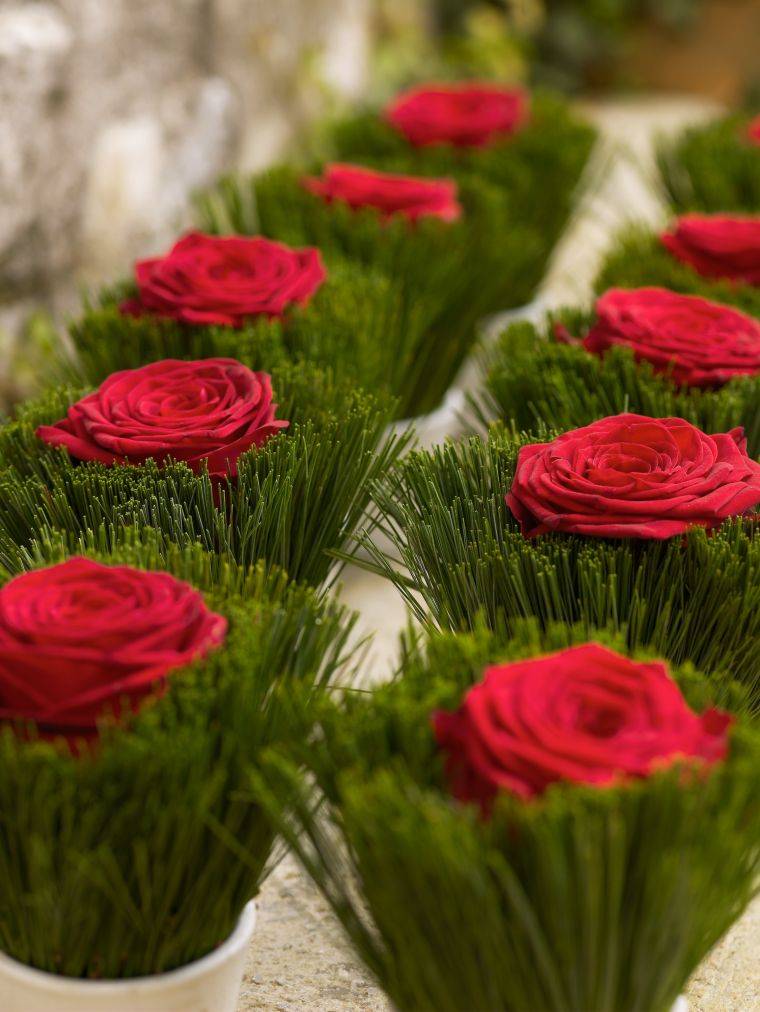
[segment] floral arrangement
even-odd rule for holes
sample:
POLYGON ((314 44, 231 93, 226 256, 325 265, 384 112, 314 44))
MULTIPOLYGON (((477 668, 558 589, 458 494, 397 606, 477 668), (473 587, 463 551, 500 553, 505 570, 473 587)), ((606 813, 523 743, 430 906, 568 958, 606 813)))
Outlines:
POLYGON ((677 212, 696 211, 712 213, 737 212, 760 213, 760 172, 757 167, 760 156, 760 117, 733 114, 706 124, 689 127, 674 138, 660 141, 657 151, 658 166, 668 199, 677 212))
POLYGON ((631 288, 657 285, 681 293, 699 295, 713 301, 731 305, 756 317, 760 317, 760 217, 752 215, 703 214, 691 213, 676 219, 659 235, 642 228, 635 228, 620 236, 611 249, 596 281, 598 294, 615 287, 631 288))
POLYGON ((679 416, 707 431, 725 431, 743 425, 751 454, 760 455, 760 320, 727 305, 657 287, 609 289, 597 299, 592 313, 568 310, 553 315, 544 326, 516 323, 500 336, 486 356, 485 392, 474 400, 478 417, 485 423, 497 419, 527 432, 540 427, 573 428, 625 410, 656 417, 679 416))
POLYGON ((331 134, 332 154, 342 161, 358 162, 375 168, 427 177, 454 179, 461 189, 476 185, 492 187, 497 191, 513 224, 537 228, 547 256, 565 225, 573 205, 574 190, 589 157, 595 138, 594 129, 572 117, 564 101, 545 93, 530 94, 521 89, 463 82, 418 87, 399 96, 386 108, 384 118, 369 110, 336 123, 331 134))
POLYGON ((447 1010, 498 1008, 668 1010, 698 963, 752 896, 758 870, 758 808, 754 795, 760 744, 756 728, 711 705, 711 684, 691 669, 672 668, 647 654, 629 656, 621 642, 605 633, 588 643, 582 631, 563 624, 544 630, 522 622, 508 641, 488 631, 435 635, 407 644, 400 678, 366 696, 347 692, 341 705, 329 704, 320 713, 318 742, 298 754, 309 774, 274 749, 264 761, 264 803, 345 927, 357 952, 397 1008, 447 1010))
POLYGON ((272 373, 256 372, 232 358, 206 358, 196 361, 164 360, 110 375, 97 389, 85 392, 62 388, 23 408, 16 419, 0 429, 0 561, 8 572, 17 572, 33 545, 56 531, 64 532, 73 551, 91 531, 100 531, 106 547, 118 542, 123 527, 153 527, 168 544, 198 542, 214 553, 246 565, 262 560, 285 568, 291 578, 322 585, 335 570, 330 551, 340 548, 361 520, 367 521, 371 482, 383 472, 405 444, 403 439, 382 436, 389 412, 387 404, 312 367, 292 366, 272 373))
POLYGON ((491 312, 528 301, 544 272, 548 257, 571 211, 573 196, 594 140, 593 130, 573 120, 563 105, 538 98, 532 104, 524 91, 494 86, 465 84, 421 87, 397 98, 380 115, 374 110, 335 127, 332 148, 337 161, 324 161, 302 170, 285 165, 253 178, 227 178, 199 201, 202 225, 210 232, 260 233, 295 247, 318 246, 328 265, 346 260, 389 278, 401 291, 405 316, 416 320, 403 345, 387 341, 389 388, 400 399, 399 416, 419 415, 437 406, 475 342, 479 320, 491 312))
MULTIPOLYGON (((399 1009, 509 1008, 667 1010, 699 961, 749 901, 758 882, 760 630, 760 221, 751 206, 690 209, 660 234, 624 237, 604 268, 594 312, 566 310, 549 319, 547 334, 526 323, 509 329, 487 354, 486 393, 474 403, 490 435, 403 456, 411 436, 388 435, 388 422, 433 410, 476 344, 482 317, 530 298, 569 213, 595 137, 560 101, 488 83, 424 85, 332 126, 328 159, 222 183, 199 201, 204 227, 135 266, 133 278, 103 292, 72 325, 66 384, 19 408, 0 428, 0 861, 6 895, 0 949, 21 964, 69 977, 118 979, 157 974, 192 963, 226 941, 266 874, 280 832, 330 901, 361 956, 399 1009), (394 582, 425 631, 406 635, 398 678, 368 694, 339 690, 352 671, 353 618, 326 594, 353 540, 365 550, 362 564, 394 582), (376 529, 392 541, 394 559, 372 541, 376 529)), ((754 152, 755 124, 734 140, 754 152)))
POLYGON ((342 609, 287 581, 282 574, 224 564, 222 571, 197 545, 165 554, 152 537, 142 536, 111 556, 61 559, 60 547, 52 546, 33 562, 35 567, 0 587, 0 814, 3 824, 4 913, 0 933, 1 950, 26 965, 70 977, 121 978, 157 973, 188 963, 211 951, 230 934, 245 904, 257 893, 268 869, 276 830, 250 791, 249 774, 265 747, 286 746, 309 729, 301 722, 342 665, 352 622, 342 609))
POLYGON ((519 620, 534 617, 543 628, 554 622, 580 623, 587 632, 611 625, 624 631, 629 649, 650 646, 677 665, 689 660, 720 683, 730 676, 747 686, 752 707, 760 706, 760 588, 752 575, 760 560, 760 537, 756 515, 760 499, 760 465, 749 456, 741 429, 709 435, 683 419, 619 414, 539 442, 495 426, 487 442, 475 438, 409 455, 377 486, 376 499, 383 516, 380 528, 392 543, 398 559, 387 558, 366 536, 361 542, 370 554, 369 567, 393 581, 419 619, 444 629, 473 628, 483 620, 492 628, 512 631, 519 620))
POLYGON ((63 377, 76 384, 98 384, 112 373, 167 359, 235 358, 254 370, 272 371, 275 367, 317 366, 389 399, 389 413, 393 410, 394 385, 388 381, 389 363, 402 356, 405 343, 416 341, 420 325, 415 311, 406 306, 400 290, 386 274, 337 257, 326 268, 321 251, 312 245, 290 246, 258 236, 216 236, 193 232, 179 239, 165 255, 136 262, 133 279, 103 291, 69 327, 72 355, 64 354, 63 377))

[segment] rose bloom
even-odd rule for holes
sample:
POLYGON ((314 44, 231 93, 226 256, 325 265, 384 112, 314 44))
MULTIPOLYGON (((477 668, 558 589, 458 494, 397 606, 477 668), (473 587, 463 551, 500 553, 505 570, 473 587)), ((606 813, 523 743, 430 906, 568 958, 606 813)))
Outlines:
POLYGON ((193 232, 178 241, 166 255, 138 261, 134 268, 139 296, 121 303, 120 310, 126 315, 153 315, 174 319, 187 324, 241 327, 246 318, 260 316, 279 319, 290 306, 306 304, 325 279, 326 275, 319 251, 314 248, 295 250, 281 243, 260 237, 219 237, 193 232))
POLYGON ((168 674, 217 648, 226 638, 227 620, 207 608, 200 592, 166 572, 144 572, 128 566, 107 566, 79 557, 69 561, 18 576, 0 589, 0 717, 4 720, 34 721, 45 736, 62 735, 70 740, 96 733, 98 721, 108 714, 118 717, 124 710, 136 711, 146 696, 164 691, 168 674))
POLYGON ((151 458, 162 464, 167 458, 187 463, 197 474, 205 465, 213 477, 236 477, 238 457, 249 449, 261 446, 269 437, 289 426, 286 420, 276 419, 270 375, 262 372, 255 372, 233 359, 213 358, 194 361, 164 360, 135 369, 113 373, 98 389, 70 407, 65 419, 37 428, 37 436, 49 445, 64 447, 78 461, 96 461, 109 465, 120 463, 140 464, 151 458))
POLYGON ((445 144, 463 148, 488 146, 516 132, 525 125, 528 115, 529 100, 526 92, 519 88, 505 88, 490 84, 464 82, 455 84, 434 84, 416 88, 399 95, 385 111, 387 121, 414 146, 445 144))
POLYGON ((630 290, 610 289, 596 301, 596 321, 583 342, 586 351, 600 355, 614 345, 629 347, 637 359, 651 363, 657 371, 669 373, 677 384, 698 387, 714 387, 724 384, 736 376, 754 375, 760 372, 760 322, 734 309, 700 298, 653 287, 630 290))
POLYGON ((445 179, 430 179, 391 174, 346 164, 332 164, 325 167, 322 178, 307 177, 303 182, 306 189, 330 203, 335 201, 347 204, 352 210, 367 207, 375 208, 384 219, 400 215, 414 222, 422 217, 435 217, 449 223, 461 217, 461 207, 457 200, 457 187, 455 182, 445 179))
POLYGON ((634 414, 619 414, 566 433, 551 442, 526 445, 519 450, 514 478, 506 502, 527 538, 555 531, 598 537, 660 539, 682 534, 694 526, 713 528, 730 516, 746 514, 760 504, 760 465, 748 456, 742 428, 724 434, 708 435, 681 418, 656 419, 634 414))
POLYGON ((670 229, 661 235, 661 241, 669 252, 677 259, 693 268, 697 273, 706 277, 728 279, 760 286, 760 216, 739 216, 688 214, 677 219, 670 229))
POLYGON ((690 708, 662 662, 635 662, 593 642, 542 657, 489 667, 482 680, 469 690, 457 711, 433 714, 434 735, 445 756, 445 770, 452 794, 462 802, 478 802, 487 815, 498 792, 508 792, 526 800, 542 794, 551 784, 560 781, 601 786, 613 785, 632 778, 645 778, 658 769, 683 759, 711 764, 724 759, 728 751, 727 730, 732 718, 713 709, 698 717, 690 708))
POLYGON ((756 115, 749 123, 746 128, 746 137, 752 144, 760 145, 760 115, 756 115))

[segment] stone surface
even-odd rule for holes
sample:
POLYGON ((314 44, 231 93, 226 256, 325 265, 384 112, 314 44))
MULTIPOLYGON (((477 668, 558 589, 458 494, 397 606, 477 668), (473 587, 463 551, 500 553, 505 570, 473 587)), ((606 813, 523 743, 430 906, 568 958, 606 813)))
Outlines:
POLYGON ((189 220, 188 195, 219 176, 231 158, 237 131, 237 103, 231 88, 221 77, 204 77, 176 83, 163 90, 153 109, 106 123, 94 140, 82 215, 82 272, 89 282, 102 282, 124 273, 133 259, 147 252, 158 252, 170 245, 189 220))
POLYGON ((356 97, 363 89, 367 67, 371 6, 369 0, 279 0, 275 5, 267 0, 216 0, 213 6, 217 60, 237 90, 243 107, 243 130, 239 159, 241 166, 252 170, 257 169, 304 143, 306 125, 324 108, 330 96, 356 97), (234 32, 226 29, 231 23, 237 27, 234 32))
POLYGON ((46 239, 49 229, 39 201, 46 189, 61 141, 61 126, 56 112, 66 88, 69 57, 73 47, 73 35, 64 17, 51 3, 12 4, 0 9, 0 201, 3 210, 0 216, 0 291, 29 289, 48 274, 46 239))

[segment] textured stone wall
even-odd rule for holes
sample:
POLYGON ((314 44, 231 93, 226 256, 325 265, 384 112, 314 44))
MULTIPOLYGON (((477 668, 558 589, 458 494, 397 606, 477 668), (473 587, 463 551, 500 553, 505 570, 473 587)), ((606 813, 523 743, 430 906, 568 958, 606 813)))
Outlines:
POLYGON ((70 303, 79 281, 95 283, 128 270, 135 256, 162 249, 186 222, 188 195, 234 163, 256 168, 281 155, 331 94, 354 95, 362 90, 372 0, 58 0, 23 2, 0 0, 0 327, 10 333, 32 307, 70 303))

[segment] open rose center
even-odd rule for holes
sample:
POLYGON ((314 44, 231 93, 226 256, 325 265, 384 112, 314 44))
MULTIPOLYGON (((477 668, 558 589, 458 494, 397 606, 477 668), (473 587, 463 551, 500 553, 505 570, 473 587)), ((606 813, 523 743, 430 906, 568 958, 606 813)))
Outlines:
POLYGON ((134 709, 147 694, 161 690, 169 671, 193 661, 224 641, 228 624, 222 616, 209 611, 198 591, 167 573, 145 572, 124 566, 107 566, 84 559, 73 559, 65 563, 20 575, 0 590, 0 719, 35 721, 47 733, 60 733, 67 737, 93 734, 99 717, 106 712, 118 714, 125 704, 134 709))
POLYGON ((292 249, 280 243, 260 237, 232 236, 222 237, 191 233, 178 242, 165 256, 151 258, 137 262, 134 273, 139 295, 121 304, 120 309, 125 315, 141 317, 150 314, 175 319, 187 324, 241 327, 247 318, 261 316, 278 319, 291 305, 305 305, 325 280, 326 275, 319 251, 313 248, 292 249))
POLYGON ((684 533, 692 525, 715 527, 728 517, 751 511, 760 503, 760 465, 748 456, 742 430, 709 436, 680 418, 652 419, 635 415, 622 415, 604 419, 565 434, 548 444, 529 444, 520 450, 513 482, 505 500, 527 537, 555 531, 610 537, 662 538, 684 533))
POLYGON ((665 373, 678 385, 697 387, 719 387, 737 377, 760 374, 760 321, 729 307, 701 298, 652 287, 637 289, 610 289, 597 300, 595 311, 596 320, 583 341, 584 348, 592 354, 603 355, 614 346, 629 347, 637 360, 650 363, 656 372, 665 373))
POLYGON ((37 429, 38 436, 53 446, 65 446, 77 460, 96 460, 106 464, 142 463, 151 458, 162 464, 169 457, 187 462, 195 471, 206 465, 211 476, 236 476, 236 462, 242 453, 264 444, 268 438, 287 427, 288 421, 276 418, 270 376, 254 372, 232 359, 206 359, 195 362, 168 360, 111 375, 98 390, 72 405, 65 420, 37 429))
POLYGON ((503 790, 526 799, 542 794, 553 782, 564 781, 603 786, 648 776, 664 765, 690 757, 700 763, 717 762, 726 755, 729 716, 710 709, 699 717, 688 706, 662 662, 637 662, 592 643, 540 657, 491 667, 467 693, 457 711, 433 714, 434 733, 445 758, 447 780, 454 795, 462 801, 478 801, 486 816, 496 795, 503 790))

